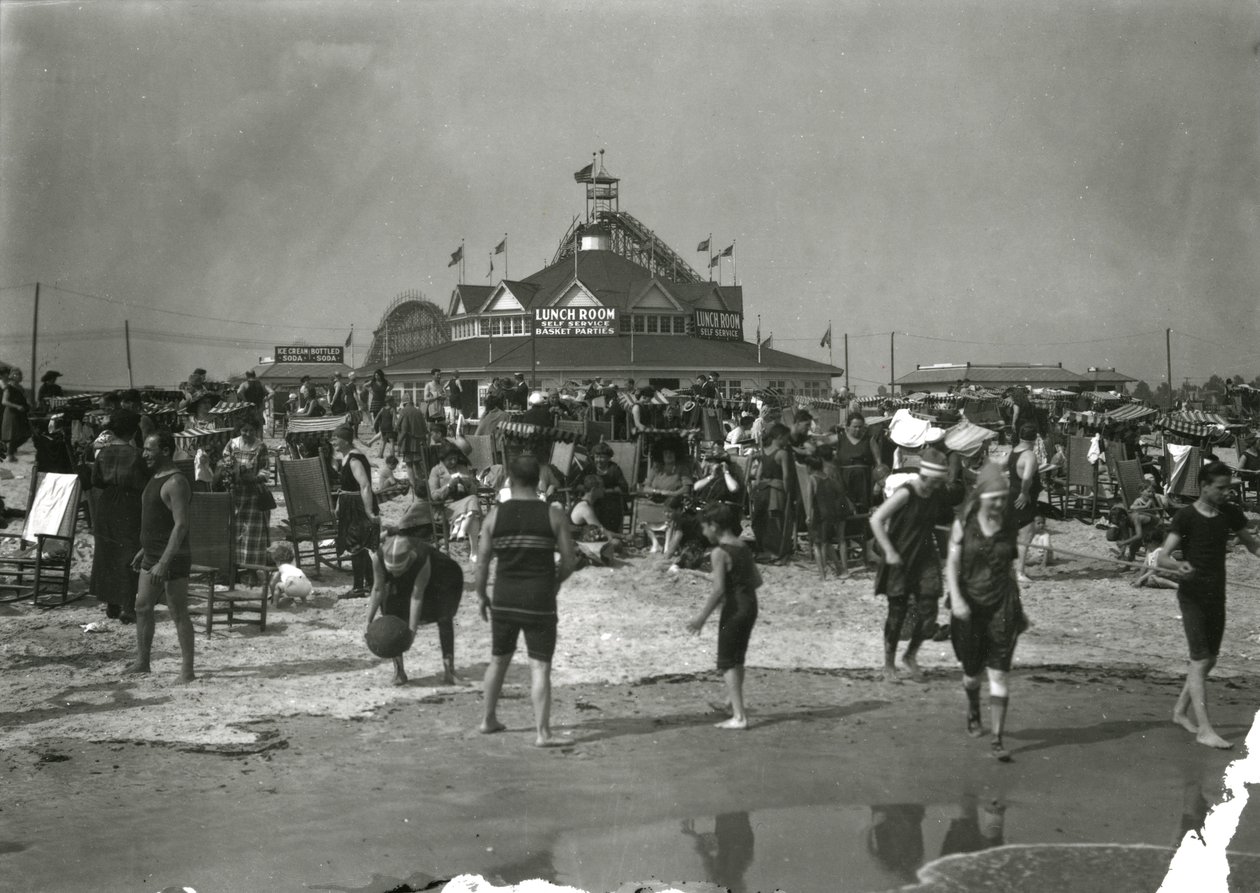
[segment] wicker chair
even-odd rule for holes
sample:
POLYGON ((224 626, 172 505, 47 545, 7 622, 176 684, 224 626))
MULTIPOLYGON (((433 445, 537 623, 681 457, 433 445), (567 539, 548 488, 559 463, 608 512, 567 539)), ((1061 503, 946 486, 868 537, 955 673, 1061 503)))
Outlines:
POLYGON ((0 601, 13 601, 29 598, 44 607, 65 605, 69 600, 70 569, 73 558, 82 483, 76 474, 37 473, 32 476, 31 495, 22 534, 0 534, 0 540, 17 541, 16 551, 0 556, 0 601))
POLYGON ((303 459, 279 459, 277 465, 282 493, 288 514, 287 535, 294 552, 296 563, 301 567, 303 556, 308 559, 312 576, 319 577, 321 564, 340 569, 341 564, 334 550, 331 558, 321 551, 321 541, 335 538, 337 534, 337 520, 327 468, 321 457, 303 459))
POLYGON ((266 567, 238 565, 236 561, 237 541, 231 494, 193 492, 189 511, 189 543, 192 556, 192 566, 189 579, 190 613, 205 615, 207 637, 211 637, 216 617, 225 617, 229 626, 238 623, 257 624, 262 631, 266 629, 267 607, 266 567), (258 589, 236 589, 237 572, 244 569, 260 572, 258 589), (237 617, 238 613, 258 615, 251 618, 237 617))

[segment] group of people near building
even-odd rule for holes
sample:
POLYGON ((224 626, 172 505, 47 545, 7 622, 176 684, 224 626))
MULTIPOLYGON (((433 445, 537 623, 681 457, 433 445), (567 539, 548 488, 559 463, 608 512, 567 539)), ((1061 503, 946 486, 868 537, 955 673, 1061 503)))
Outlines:
MULTIPOLYGON (((759 563, 784 561, 797 549, 803 531, 822 578, 834 567, 844 576, 851 550, 866 559, 866 519, 877 566, 873 585, 888 607, 883 633, 885 678, 922 675, 916 659, 923 642, 946 633, 962 666, 966 732, 984 735, 979 691, 988 677, 990 750, 999 761, 1011 759, 1003 739, 1010 696, 1008 678, 1019 636, 1028 627, 1020 595, 1046 467, 1037 453, 1039 429, 1025 420, 1003 465, 985 460, 987 435, 961 439, 907 413, 872 435, 857 411, 831 431, 820 431, 807 409, 783 414, 771 404, 738 407, 725 438, 694 451, 695 440, 652 424, 647 470, 620 467, 607 440, 595 443, 567 479, 529 450, 509 461, 505 491, 487 512, 460 433, 446 413, 452 397, 438 369, 421 405, 406 399, 400 407, 379 369, 362 389, 333 375, 329 394, 348 419, 332 436, 337 482, 337 550, 351 562, 352 588, 343 597, 368 598, 368 623, 385 613, 417 626, 437 623, 446 682, 455 680, 453 621, 464 579, 458 564, 431 546, 439 504, 452 537, 467 537, 481 615, 492 624, 492 657, 485 679, 484 732, 499 731, 498 695, 519 635, 524 634, 531 666, 537 744, 550 744, 550 665, 555 647, 557 589, 579 563, 580 543, 643 536, 642 544, 679 565, 710 567, 714 584, 704 606, 686 625, 697 633, 719 606, 718 664, 726 684, 724 729, 746 728, 743 663, 758 613, 759 563), (394 445, 412 483, 412 501, 399 525, 383 530, 372 465, 363 447, 394 445), (660 522, 626 534, 625 518, 632 498, 660 507, 660 522), (425 470, 421 450, 437 442, 441 461, 425 470), (936 621, 943 596, 948 603, 948 631, 936 621), (489 589, 491 559, 498 559, 493 597, 489 589)), ((89 459, 95 548, 91 587, 110 615, 136 624, 137 652, 129 672, 149 671, 155 603, 165 598, 174 619, 182 657, 180 679, 194 679, 192 626, 187 607, 189 509, 195 485, 176 469, 176 439, 146 416, 138 394, 123 392, 109 402, 105 428, 91 445, 89 459)), ((1177 586, 1191 665, 1173 717, 1207 746, 1228 747, 1209 721, 1204 687, 1218 654, 1225 622, 1225 549, 1232 536, 1260 555, 1242 512, 1230 500, 1231 469, 1214 461, 1199 469, 1200 496, 1174 514, 1151 564, 1151 575, 1177 586)), ((213 484, 232 493, 239 565, 267 565, 270 527, 269 457, 262 430, 267 390, 247 375, 237 399, 253 407, 221 452, 213 484)), ((567 408, 557 392, 529 391, 521 405, 504 384, 492 390, 477 431, 493 435, 509 419, 552 428, 567 408)), ((194 427, 211 401, 200 369, 186 383, 181 407, 194 427)), ((10 372, 4 397, 6 443, 12 456, 21 395, 20 372, 10 372)), ((699 375, 693 397, 708 397, 713 381, 699 375)), ((395 682, 407 680, 401 653, 395 659, 395 682)), ((628 405, 615 398, 631 420, 641 394, 628 405)), ((1154 504, 1128 507, 1135 513, 1160 511, 1154 504)))

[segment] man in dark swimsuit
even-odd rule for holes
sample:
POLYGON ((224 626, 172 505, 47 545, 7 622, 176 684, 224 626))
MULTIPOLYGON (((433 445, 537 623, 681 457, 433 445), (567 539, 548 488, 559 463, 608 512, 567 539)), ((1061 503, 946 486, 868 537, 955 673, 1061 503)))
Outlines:
POLYGON ((509 469, 511 499, 493 508, 482 527, 476 570, 476 586, 481 617, 492 624, 492 654, 484 679, 484 717, 479 729, 484 734, 502 731, 506 727, 497 719, 496 706, 520 632, 524 632, 531 670, 531 691, 536 727, 536 746, 545 747, 558 743, 551 737, 550 722, 551 693, 550 672, 556 639, 556 597, 560 586, 575 568, 574 547, 567 517, 561 508, 538 499, 539 463, 535 457, 522 455, 513 460, 509 469), (493 604, 487 593, 490 559, 498 557, 493 604), (557 551, 561 555, 558 567, 553 556, 557 551))
POLYGON ((181 682, 193 682, 194 634, 187 603, 188 579, 191 566, 188 519, 192 493, 190 483, 176 468, 173 461, 175 442, 172 433, 162 431, 147 437, 144 443, 143 455, 153 474, 142 495, 141 548, 132 563, 140 572, 136 609, 137 659, 127 668, 126 673, 141 674, 150 672, 150 657, 155 624, 154 607, 163 592, 176 629, 182 657, 181 682))
POLYGON ((1229 467, 1218 461, 1205 466, 1200 473, 1200 495, 1195 503, 1179 510, 1171 522, 1169 533, 1160 552, 1160 567, 1179 571, 1178 603, 1189 648, 1190 663, 1185 683, 1174 708, 1173 721, 1195 734, 1197 743, 1220 749, 1229 749, 1232 745, 1216 733, 1209 721, 1206 705, 1206 680, 1217 659, 1225 625, 1226 581, 1225 557, 1229 536, 1235 533, 1251 554, 1260 556, 1260 542, 1248 530, 1245 515, 1239 507, 1227 501, 1232 477, 1229 467), (1183 549, 1184 561, 1172 559, 1173 551, 1183 549), (1188 706, 1194 710, 1193 720, 1187 713, 1188 706))

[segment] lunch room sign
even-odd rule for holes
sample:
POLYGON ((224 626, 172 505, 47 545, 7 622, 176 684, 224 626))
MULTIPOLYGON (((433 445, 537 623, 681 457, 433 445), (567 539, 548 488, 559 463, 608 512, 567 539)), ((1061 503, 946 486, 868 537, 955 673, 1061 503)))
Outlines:
POLYGON ((539 336, 575 336, 579 335, 594 336, 614 336, 618 334, 617 312, 615 308, 605 307, 546 307, 534 309, 534 333, 539 336))

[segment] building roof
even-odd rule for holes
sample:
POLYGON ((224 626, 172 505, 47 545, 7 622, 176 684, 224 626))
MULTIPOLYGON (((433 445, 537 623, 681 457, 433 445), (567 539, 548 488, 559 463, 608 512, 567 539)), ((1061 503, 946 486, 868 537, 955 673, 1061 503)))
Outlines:
POLYGON ((461 283, 454 288, 448 310, 448 316, 454 316, 457 303, 462 302, 466 312, 470 314, 478 313, 495 290, 493 286, 473 285, 461 283))
POLYGON ((1086 380, 1083 376, 1057 365, 1012 364, 991 365, 958 364, 921 367, 897 379, 894 385, 954 384, 960 381, 967 383, 1008 383, 1081 384, 1086 380))
POLYGON ((260 381, 277 380, 299 380, 303 376, 308 376, 316 380, 326 380, 339 372, 346 375, 352 368, 342 363, 270 363, 254 366, 253 370, 260 381))
POLYGON ((1118 372, 1114 369, 1093 369, 1081 374, 1081 378, 1086 381, 1095 383, 1100 382, 1130 382, 1138 380, 1118 372))
MULTIPOLYGON (((843 375, 841 368, 764 347, 759 364, 757 347, 753 342, 712 340, 680 336, 636 334, 633 339, 634 357, 631 362, 631 339, 628 335, 599 337, 537 337, 536 349, 539 371, 562 372, 569 370, 616 373, 647 373, 658 370, 675 372, 679 370, 714 371, 718 372, 755 370, 759 373, 814 374, 843 375)), ((526 336, 454 341, 409 355, 391 364, 385 371, 390 378, 413 375, 427 376, 433 367, 449 370, 481 370, 504 375, 529 369, 531 358, 530 338, 526 336)))
MULTIPOLYGON (((714 295, 721 306, 730 311, 742 312, 742 286, 721 286, 713 282, 681 283, 653 276, 648 269, 610 250, 582 250, 577 253, 576 275, 579 282, 604 306, 625 310, 648 283, 655 279, 665 291, 686 306, 714 305, 714 295)), ((551 305, 574 279, 575 265, 571 255, 520 280, 505 280, 501 282, 521 303, 525 309, 551 305)), ((469 316, 484 309, 494 287, 459 285, 457 291, 469 316)), ((454 310, 456 298, 453 294, 450 307, 454 310)))

